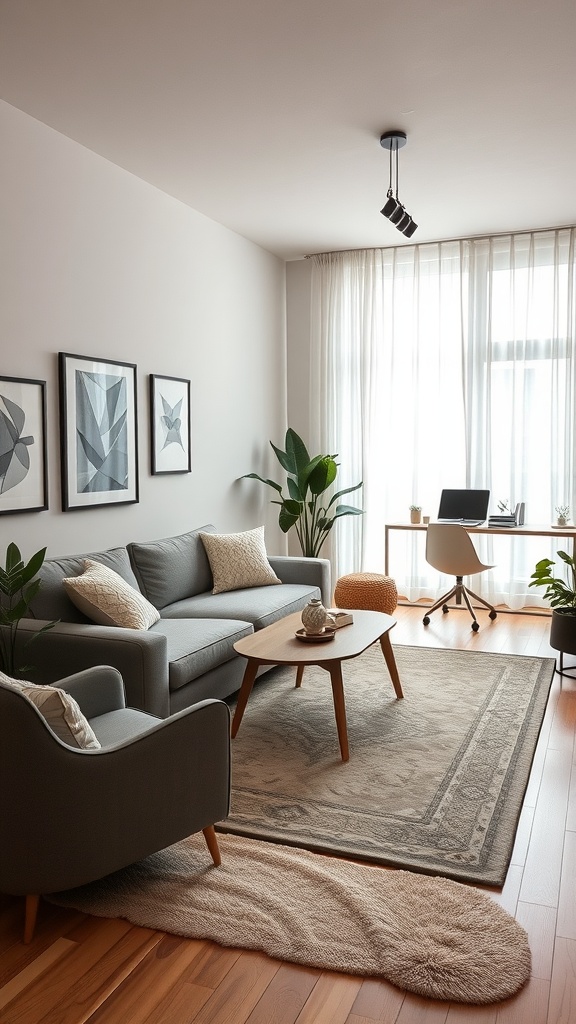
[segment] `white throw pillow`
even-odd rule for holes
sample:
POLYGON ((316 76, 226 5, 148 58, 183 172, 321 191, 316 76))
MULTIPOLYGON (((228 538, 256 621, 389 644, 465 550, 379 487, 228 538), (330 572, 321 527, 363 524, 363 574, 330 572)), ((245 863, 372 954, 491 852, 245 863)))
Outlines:
POLYGON ((84 560, 85 571, 80 575, 63 579, 62 582, 68 595, 77 608, 93 621, 102 625, 123 627, 138 630, 146 630, 161 618, 159 612, 145 597, 126 582, 118 573, 98 562, 88 559, 84 560))
POLYGON ((38 709, 58 738, 70 746, 83 749, 100 749, 101 745, 95 735, 88 721, 82 713, 77 703, 73 697, 58 687, 37 685, 29 682, 12 678, 0 671, 0 680, 21 693, 38 709))
POLYGON ((280 584, 281 580, 277 577, 268 560, 264 540, 264 526, 246 532, 231 534, 200 533, 211 567, 213 578, 213 594, 252 587, 280 584))

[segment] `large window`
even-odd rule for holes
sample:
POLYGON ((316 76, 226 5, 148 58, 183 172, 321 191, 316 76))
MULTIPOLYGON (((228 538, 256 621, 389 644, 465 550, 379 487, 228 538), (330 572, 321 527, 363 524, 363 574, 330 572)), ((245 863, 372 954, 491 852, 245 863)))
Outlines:
MULTIPOLYGON (((317 443, 340 453, 342 485, 363 478, 365 516, 339 525, 332 554, 337 572, 383 566, 383 523, 407 519, 409 503, 419 504, 434 517, 442 487, 490 487, 492 512, 500 501, 525 501, 527 518, 533 523, 551 524, 556 504, 568 504, 574 510, 575 287, 574 228, 521 235, 315 256, 313 281, 313 394, 321 396, 317 443)), ((541 540, 512 543, 497 538, 482 540, 482 554, 497 567, 477 580, 490 598, 514 607, 542 602, 527 586, 535 561, 553 550, 541 540)), ((395 549, 394 573, 403 591, 412 599, 437 593, 439 576, 424 561, 421 540, 405 538, 395 549)))

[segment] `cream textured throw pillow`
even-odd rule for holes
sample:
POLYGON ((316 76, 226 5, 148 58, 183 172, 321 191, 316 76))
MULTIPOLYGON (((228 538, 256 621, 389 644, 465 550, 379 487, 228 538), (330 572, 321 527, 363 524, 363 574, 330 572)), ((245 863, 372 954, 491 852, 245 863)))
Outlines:
POLYGON ((139 630, 146 630, 161 618, 158 610, 116 572, 100 563, 89 559, 84 560, 85 571, 80 575, 63 579, 62 582, 68 595, 77 608, 93 621, 102 625, 117 626, 139 630))
POLYGON ((267 558, 264 540, 264 526, 246 532, 231 534, 199 533, 207 553, 213 577, 213 594, 239 589, 276 584, 280 584, 281 580, 275 574, 267 558))
POLYGON ((63 690, 57 687, 37 685, 29 682, 15 679, 0 672, 0 680, 21 693, 34 704, 58 738, 70 746, 83 749, 100 749, 101 746, 88 721, 82 713, 75 699, 63 690))

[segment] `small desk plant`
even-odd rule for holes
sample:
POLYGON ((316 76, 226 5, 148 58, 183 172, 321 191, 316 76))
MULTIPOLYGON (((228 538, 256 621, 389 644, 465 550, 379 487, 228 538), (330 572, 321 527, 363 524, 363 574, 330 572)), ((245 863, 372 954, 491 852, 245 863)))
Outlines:
POLYGON ((288 496, 284 496, 282 485, 251 472, 240 478, 256 479, 278 491, 279 499, 271 503, 280 505, 279 526, 283 533, 295 528, 303 555, 309 557, 318 557, 323 544, 338 519, 350 515, 362 515, 364 510, 345 504, 337 504, 339 498, 362 487, 362 482, 334 493, 328 501, 323 497, 336 478, 339 464, 335 460, 338 455, 317 455, 311 458, 304 442, 295 431, 289 428, 285 436, 285 451, 281 450, 270 441, 271 446, 282 468, 286 471, 288 496))
POLYGON ((556 525, 560 527, 564 527, 568 525, 569 520, 570 516, 570 510, 569 506, 565 505, 560 505, 555 507, 556 519, 556 525))
POLYGON ((421 506, 413 505, 409 505, 410 517, 410 522, 413 524, 419 524, 421 521, 421 516, 422 510, 421 506))
MULTIPOLYGON (((46 547, 37 552, 25 564, 16 543, 9 543, 6 554, 5 566, 0 568, 0 670, 12 678, 30 672, 31 665, 16 665, 16 640, 21 619, 28 616, 30 606, 41 585, 41 580, 36 577, 44 561, 46 547)), ((49 622, 32 634, 23 646, 27 646, 42 633, 54 626, 56 622, 49 622)))
POLYGON ((564 551, 557 551, 558 556, 568 567, 568 582, 553 575, 551 570, 556 563, 548 558, 540 560, 531 576, 530 588, 541 586, 546 588, 544 595, 549 601, 552 609, 552 618, 550 634, 550 646, 561 652, 560 669, 562 673, 562 653, 576 654, 576 559, 564 551))

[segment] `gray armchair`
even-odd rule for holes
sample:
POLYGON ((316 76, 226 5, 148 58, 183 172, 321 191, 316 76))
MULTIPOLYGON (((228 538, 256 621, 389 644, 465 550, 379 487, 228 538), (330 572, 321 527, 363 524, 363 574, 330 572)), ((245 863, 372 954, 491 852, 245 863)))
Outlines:
POLYGON ((223 701, 207 699, 165 720, 125 706, 123 682, 118 670, 101 665, 61 680, 58 685, 75 698, 101 744, 101 749, 87 750, 75 749, 59 740, 35 706, 22 695, 0 682, 0 817, 4 837, 0 847, 0 892, 26 896, 24 942, 30 942, 34 931, 40 895, 74 887, 99 878, 202 830, 215 865, 221 863, 214 825, 229 814, 230 774, 229 709, 223 701))

